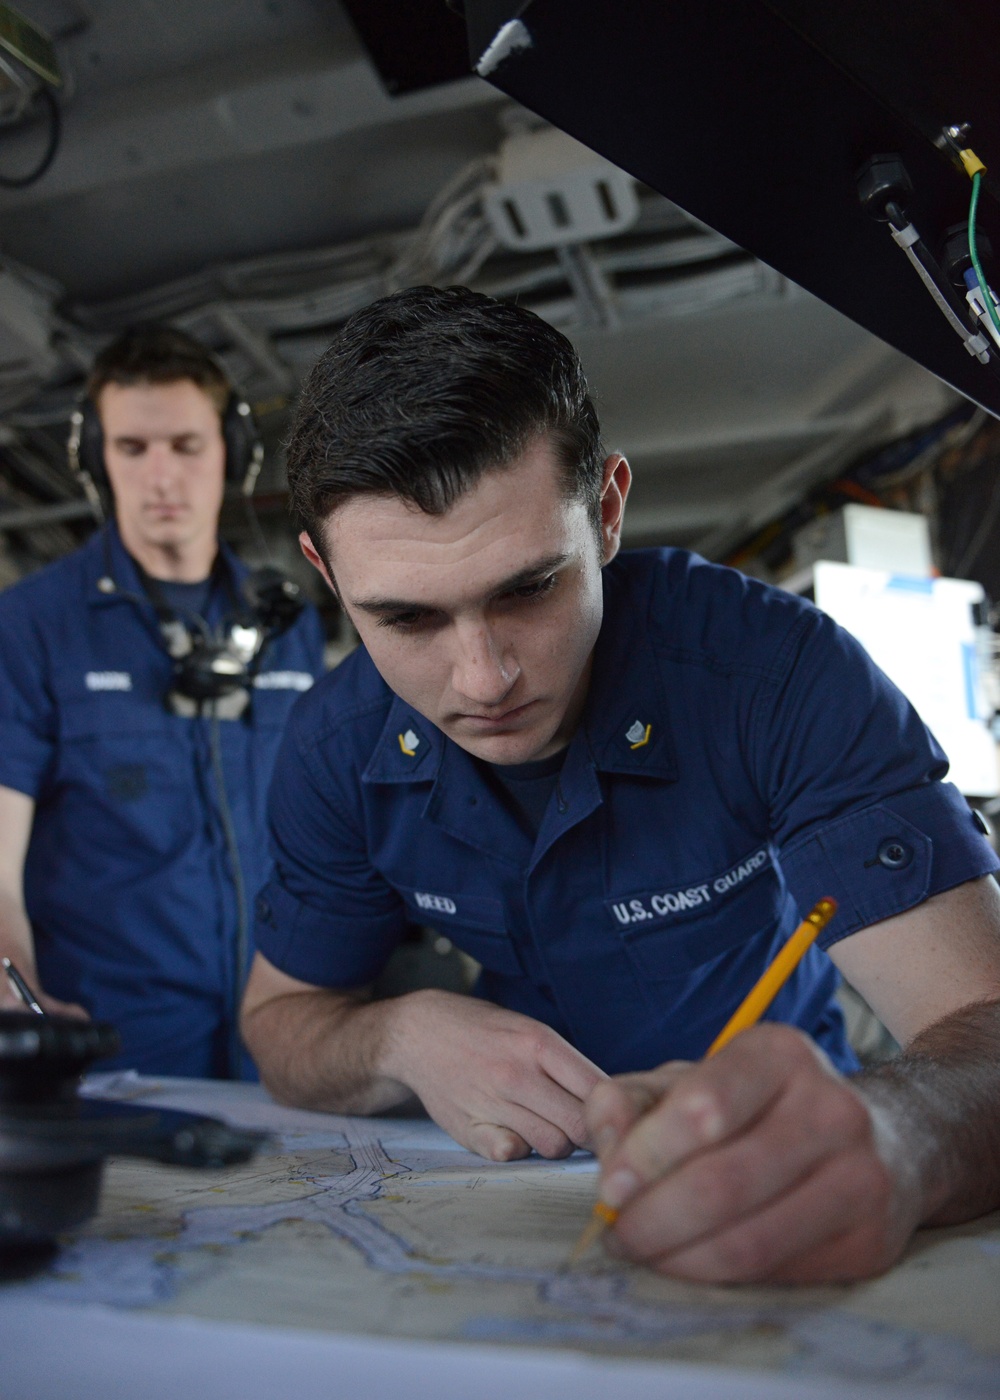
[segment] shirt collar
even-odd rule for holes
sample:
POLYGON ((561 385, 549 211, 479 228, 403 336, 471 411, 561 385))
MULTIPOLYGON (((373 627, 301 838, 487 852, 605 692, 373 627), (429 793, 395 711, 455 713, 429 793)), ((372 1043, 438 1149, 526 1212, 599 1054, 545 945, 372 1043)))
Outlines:
MULTIPOLYGON (((675 749, 667 720, 666 695, 656 653, 648 638, 650 590, 644 570, 604 569, 605 611, 594 657, 590 687, 578 740, 586 743, 596 767, 601 771, 673 781, 678 777, 675 749)), ((365 782, 433 781, 441 770, 445 748, 450 742, 439 729, 394 695, 387 718, 363 776, 365 782)))
POLYGON ((371 758, 362 775, 362 781, 390 783, 433 780, 439 771, 446 740, 439 730, 394 694, 392 704, 371 758))
MULTIPOLYGON (((124 601, 146 603, 147 599, 135 562, 124 546, 116 522, 110 518, 83 546, 86 556, 86 601, 91 606, 105 606, 124 601), (101 581, 108 577, 113 580, 115 587, 111 590, 101 586, 101 581)), ((224 542, 219 541, 219 551, 226 566, 238 587, 247 572, 247 567, 224 542)))
POLYGON ((604 569, 604 616, 594 655, 590 687, 582 723, 598 770, 675 781, 678 775, 676 753, 667 718, 666 694, 657 654, 650 641, 651 621, 649 616, 652 588, 643 585, 646 570, 629 570, 611 565, 604 569))

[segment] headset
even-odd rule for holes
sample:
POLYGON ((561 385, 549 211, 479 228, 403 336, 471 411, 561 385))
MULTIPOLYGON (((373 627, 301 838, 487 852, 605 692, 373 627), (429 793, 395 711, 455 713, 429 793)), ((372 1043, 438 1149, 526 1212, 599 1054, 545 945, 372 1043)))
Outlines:
MULTIPOLYGON (((103 430, 96 404, 85 394, 73 410, 66 452, 70 467, 105 530, 105 572, 96 585, 103 594, 120 596, 140 605, 152 603, 157 615, 161 640, 174 665, 172 685, 165 699, 169 711, 189 718, 208 710, 215 719, 239 719, 246 710, 264 646, 291 627, 304 608, 300 586, 270 565, 251 571, 238 594, 220 555, 216 565, 220 580, 230 593, 231 611, 219 630, 210 629, 202 618, 183 618, 168 606, 159 585, 136 564, 145 592, 145 597, 122 590, 114 578, 103 494, 111 491, 105 464, 103 430)), ((248 402, 233 390, 220 420, 225 447, 225 481, 238 485, 249 513, 250 501, 263 461, 264 449, 248 402)))
MULTIPOLYGON (((172 686, 165 699, 170 712, 190 718, 208 708, 215 719, 239 719, 246 709, 265 645, 291 627, 304 608, 299 586, 271 565, 255 569, 244 579, 240 597, 236 594, 222 558, 216 567, 222 572, 234 604, 219 633, 214 634, 201 619, 194 619, 194 627, 167 606, 157 582, 139 570, 148 598, 156 611, 164 647, 174 662, 172 686)), ((121 593, 109 573, 97 586, 111 582, 114 593, 121 593)))
MULTIPOLYGON (((110 491, 103 453, 103 430, 97 408, 89 396, 84 396, 77 403, 71 416, 70 434, 67 443, 67 453, 71 471, 81 483, 89 501, 100 519, 104 520, 105 512, 100 490, 110 491)), ((263 462, 264 448, 248 402, 235 392, 231 392, 221 420, 221 428, 225 446, 225 481, 239 485, 244 498, 252 495, 263 462)))

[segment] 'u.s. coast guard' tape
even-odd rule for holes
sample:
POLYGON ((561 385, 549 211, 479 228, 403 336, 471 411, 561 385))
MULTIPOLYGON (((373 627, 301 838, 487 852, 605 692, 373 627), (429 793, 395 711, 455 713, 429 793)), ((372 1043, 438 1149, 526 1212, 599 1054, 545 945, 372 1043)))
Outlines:
POLYGON ((674 890, 640 894, 606 902, 618 924, 624 926, 655 920, 665 921, 714 904, 741 885, 771 862, 769 851, 765 846, 718 876, 674 890))

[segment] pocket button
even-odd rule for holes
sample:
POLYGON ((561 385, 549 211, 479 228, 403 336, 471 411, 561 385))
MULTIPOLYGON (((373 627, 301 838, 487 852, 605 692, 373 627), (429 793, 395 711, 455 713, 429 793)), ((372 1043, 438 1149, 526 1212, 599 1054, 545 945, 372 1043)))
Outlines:
POLYGON ((905 868, 911 863, 914 853, 911 846, 897 838, 889 838, 881 843, 877 852, 877 860, 885 868, 891 870, 899 870, 905 868))

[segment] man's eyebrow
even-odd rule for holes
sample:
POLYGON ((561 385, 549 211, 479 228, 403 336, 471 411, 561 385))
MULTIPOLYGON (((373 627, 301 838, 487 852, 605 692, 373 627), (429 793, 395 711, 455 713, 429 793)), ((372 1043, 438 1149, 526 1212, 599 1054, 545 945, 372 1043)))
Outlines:
POLYGON ((569 560, 568 553, 559 553, 547 557, 528 566, 499 584, 493 591, 492 596, 497 597, 533 582, 559 569, 569 560))
MULTIPOLYGON (((559 553, 544 558, 529 565, 495 585, 490 593, 490 597, 498 597, 510 592, 560 568, 569 560, 569 554, 559 553)), ((351 599, 352 606, 362 611, 374 614, 399 612, 425 614, 435 610, 432 604, 397 598, 383 597, 351 599)))
POLYGON ((176 433, 157 434, 125 432, 114 435, 112 440, 116 443, 131 442, 145 443, 159 439, 166 439, 176 442, 184 439, 199 438, 205 435, 199 429, 187 429, 176 433))

